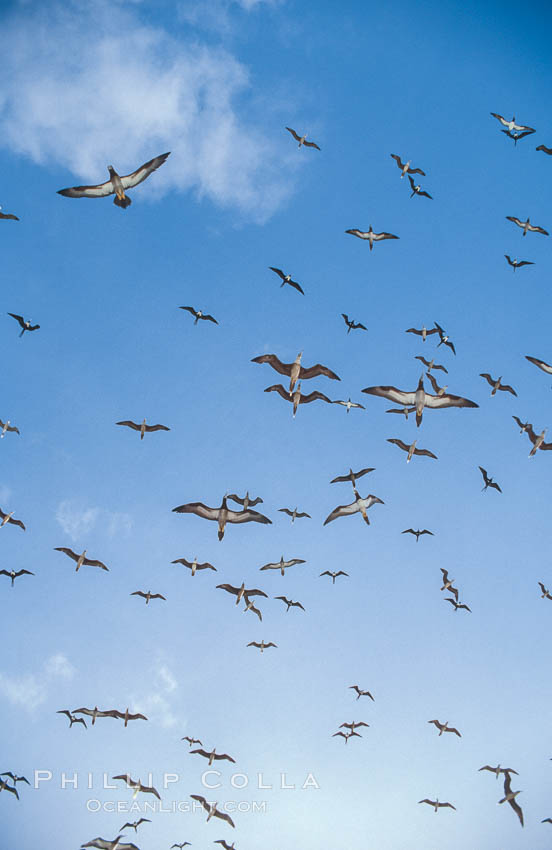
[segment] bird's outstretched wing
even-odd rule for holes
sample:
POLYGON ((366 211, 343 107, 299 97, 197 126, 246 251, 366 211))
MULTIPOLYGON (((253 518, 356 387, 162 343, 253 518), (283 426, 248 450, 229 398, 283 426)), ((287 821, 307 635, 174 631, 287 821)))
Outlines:
POLYGON ((392 386, 387 386, 383 385, 364 388, 362 392, 385 398, 397 403, 405 405, 411 405, 415 404, 415 399, 416 393, 412 392, 402 391, 392 386))
POLYGON ((532 363, 542 370, 549 374, 552 374, 552 365, 547 364, 546 362, 534 357, 530 356, 525 356, 525 359, 532 363))
POLYGON ((252 358, 251 362, 262 364, 267 363, 276 371, 280 374, 290 376, 291 372, 292 363, 283 363, 275 354, 266 354, 252 358))
POLYGON ((161 155, 154 157, 130 174, 121 177, 121 181, 125 190, 136 186, 147 178, 150 174, 164 163, 170 154, 170 151, 161 155))
POLYGON ((330 379, 340 381, 339 376, 327 367, 321 364, 316 364, 309 367, 300 367, 299 379, 309 379, 321 375, 325 376, 330 379))
POLYGON ((300 141, 300 137, 296 132, 295 130, 289 127, 285 127, 285 128, 293 137, 296 141, 300 141))
POLYGON ((141 427, 140 424, 138 424, 132 421, 128 420, 123 420, 125 421, 120 421, 114 424, 121 426, 125 426, 137 431, 140 431, 141 427))
POLYGON ((427 393, 425 395, 425 406, 434 409, 450 407, 464 407, 477 408, 480 406, 474 402, 462 397, 450 394, 444 394, 437 397, 427 393))
POLYGON ((66 188, 61 190, 58 190, 57 193, 64 196, 74 198, 99 198, 107 196, 114 193, 114 190, 111 179, 101 184, 91 185, 84 185, 66 188))
POLYGON ((0 210, 0 219, 9 220, 14 220, 19 221, 20 219, 16 216, 13 214, 8 214, 2 213, 0 210))
POLYGON ((166 431, 170 431, 170 428, 161 424, 158 424, 154 425, 146 425, 145 428, 146 432, 152 432, 161 430, 166 431))
POLYGON ((200 502, 190 503, 184 504, 173 509, 173 512, 184 513, 192 513, 209 520, 218 521, 219 509, 217 508, 211 508, 200 502))

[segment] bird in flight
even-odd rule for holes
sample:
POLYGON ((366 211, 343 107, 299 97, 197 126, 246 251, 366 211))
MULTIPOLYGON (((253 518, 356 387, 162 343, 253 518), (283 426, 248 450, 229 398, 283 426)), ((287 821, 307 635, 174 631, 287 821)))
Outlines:
POLYGON ((77 573, 82 565, 98 567, 105 571, 109 571, 108 567, 101 561, 86 558, 86 549, 79 555, 69 548, 65 547, 54 547, 55 551, 59 551, 64 553, 77 563, 76 569, 77 573))
POLYGON ((443 591, 448 591, 454 594, 456 600, 458 600, 458 589, 453 586, 454 579, 449 579, 448 570, 441 568, 443 584, 440 590, 443 591))
POLYGON ((498 120, 510 132, 516 131, 519 132, 523 132, 534 133, 536 129, 527 126, 516 124, 515 116, 510 120, 505 119, 504 117, 497 113, 491 112, 490 114, 498 120))
POLYGON ((202 795, 190 795, 191 798, 199 802, 207 813, 208 813, 207 822, 214 816, 226 821, 233 827, 235 827, 234 822, 228 814, 218 811, 217 808, 218 803, 210 804, 207 801, 202 795))
POLYGON ((0 509, 0 519, 2 520, 0 523, 0 528, 9 523, 21 527, 25 532, 26 528, 23 522, 19 520, 13 519, 14 512, 6 513, 0 509))
POLYGON ((334 572, 326 570, 327 571, 322 572, 319 577, 321 577, 327 575, 331 577, 332 579, 332 584, 335 584, 336 577, 343 576, 349 577, 349 574, 341 570, 334 572))
POLYGON ((447 601, 451 603, 454 607, 455 611, 459 609, 464 609, 471 613, 471 610, 466 604, 460 603, 455 599, 449 597, 445 597, 445 601, 447 601))
POLYGON ((10 771, 0 773, 0 776, 6 776, 10 778, 14 784, 14 786, 19 782, 24 782, 29 785, 31 784, 28 779, 23 776, 20 776, 10 771))
POLYGON ((354 228, 346 230, 345 232, 364 240, 368 240, 370 250, 372 250, 374 242, 390 239, 399 239, 400 237, 387 232, 382 232, 378 233, 374 232, 370 224, 368 231, 363 231, 354 228))
POLYGON ((156 431, 170 431, 169 427, 160 424, 152 425, 146 425, 146 419, 143 419, 142 423, 139 424, 129 420, 120 421, 114 424, 121 426, 125 426, 140 432, 140 439, 143 440, 145 433, 148 433, 156 431))
POLYGON ((347 744, 349 739, 354 736, 357 737, 362 737, 360 734, 353 730, 349 732, 345 732, 339 731, 333 734, 332 737, 336 737, 339 736, 344 738, 345 745, 347 744))
POLYGON ((279 562, 272 562, 260 567, 260 571, 272 570, 279 569, 283 577, 285 574, 285 569, 297 564, 307 563, 304 559, 300 559, 294 558, 288 561, 284 561, 283 554, 279 562))
POLYGON ((498 492, 502 493, 500 486, 495 482, 494 482, 492 478, 488 476, 487 471, 483 467, 479 466, 479 470, 480 470, 483 477, 484 483, 484 487, 481 489, 484 491, 489 487, 496 489, 498 492))
POLYGON ((323 524, 326 525, 336 519, 342 517, 351 515, 360 512, 366 524, 370 524, 367 511, 371 506, 377 503, 384 504, 383 500, 371 494, 366 497, 362 498, 354 486, 353 490, 355 497, 355 501, 349 504, 337 506, 327 517, 323 524))
POLYGON ((8 791, 12 793, 16 796, 17 799, 19 799, 19 795, 17 790, 15 786, 12 786, 8 784, 5 780, 0 780, 0 792, 4 790, 8 791))
POLYGON ((478 408, 477 404, 465 398, 450 394, 432 395, 425 392, 422 375, 415 391, 411 392, 402 391, 392 386, 377 386, 365 388, 362 392, 382 397, 406 406, 414 406, 416 410, 416 423, 418 428, 422 421, 423 411, 425 407, 436 409, 451 407, 463 407, 478 408))
POLYGON ((320 151, 320 147, 314 142, 306 141, 307 136, 306 132, 303 136, 299 136, 295 130, 289 127, 284 128, 289 132, 298 143, 299 148, 302 146, 312 147, 320 151))
POLYGON ((552 365, 547 364, 546 362, 537 358, 530 356, 525 356, 525 359, 537 366, 541 370, 549 374, 552 374, 552 365))
POLYGON ((436 455, 427 449, 417 449, 416 447, 417 439, 412 444, 408 445, 398 438, 388 438, 387 441, 394 444, 407 453, 407 463, 410 462, 413 455, 426 456, 434 459, 438 459, 436 455))
POLYGON ((291 517, 291 521, 293 524, 296 518, 312 518, 309 514, 305 512, 298 512, 297 506, 292 510, 286 508, 278 509, 279 512, 283 512, 291 517))
POLYGON ((218 537, 219 541, 223 540, 226 523, 238 524, 253 521, 265 524, 271 524, 272 522, 269 518, 258 512, 249 509, 238 512, 232 510, 227 507, 227 496, 225 495, 219 508, 211 508, 200 502, 187 503, 174 508, 172 512, 183 513, 192 513, 204 519, 215 521, 218 523, 218 537))
POLYGON ((401 172, 401 179, 407 174, 415 174, 417 173, 423 176, 426 176, 425 172, 419 168, 411 168, 411 159, 405 163, 403 163, 399 155, 393 154, 389 154, 395 161, 398 167, 401 172))
POLYGON ((288 395, 291 396, 298 380, 306 380, 320 376, 324 376, 332 380, 341 381, 338 375, 327 367, 319 363, 309 367, 302 366, 301 362, 303 351, 300 351, 293 363, 283 363, 275 354, 269 354, 261 355, 252 359, 251 362, 270 365, 277 372, 290 378, 290 383, 288 395))
POLYGON ((234 842, 230 845, 224 840, 217 840, 213 842, 216 843, 221 844, 221 845, 224 849, 225 850, 234 850, 234 848, 235 842, 234 842))
POLYGON ((525 265, 531 265, 535 263, 531 261, 524 261, 526 260, 518 261, 516 257, 512 260, 509 255, 504 255, 509 265, 513 267, 515 273, 517 268, 521 267, 525 265))
POLYGON ((79 186, 58 190, 58 194, 73 198, 99 198, 115 194, 113 203, 125 210, 131 203, 131 199, 125 194, 125 190, 133 188, 145 180, 150 174, 164 163, 171 152, 167 152, 152 159, 145 163, 129 175, 120 176, 111 165, 107 166, 111 178, 104 183, 95 185, 79 186))
POLYGON ((272 385, 264 390, 264 392, 276 392, 285 400, 293 404, 293 418, 295 418, 298 406, 301 404, 306 404, 318 400, 331 404, 333 402, 325 395, 318 391, 314 391, 308 394, 301 394, 301 382, 298 382, 291 395, 281 384, 277 385, 272 385))
POLYGON ((428 723, 433 724, 439 729, 439 737, 445 732, 450 732, 455 734, 459 737, 462 737, 460 732, 456 728, 448 726, 448 721, 443 724, 436 719, 432 720, 429 720, 428 723))
POLYGON ((264 640, 259 643, 254 641, 247 644, 248 647, 253 646, 260 649, 260 652, 263 653, 264 649, 271 647, 277 648, 276 644, 272 642, 266 643, 265 644, 264 640))
POLYGON ((129 822, 125 823, 121 829, 123 831, 126 827, 133 828, 137 833, 137 829, 142 823, 147 822, 151 822, 151 820, 145 818, 141 818, 138 820, 133 822, 129 822))
POLYGON ((433 334, 438 333, 437 327, 427 329, 424 324, 421 329, 411 328, 408 329, 404 332, 410 333, 414 333, 414 334, 422 336, 422 341, 425 342, 427 337, 428 336, 433 334))
POLYGON ((350 320, 347 314, 342 314, 342 316, 348 329, 346 334, 349 334, 351 330, 360 329, 368 330, 362 323, 356 323, 354 320, 350 320))
POLYGON ((216 571, 216 568, 211 564, 207 562, 203 563, 198 563, 197 555, 192 562, 189 561, 184 558, 180 558, 172 561, 171 564, 181 564, 190 569, 192 577, 195 576, 196 570, 201 570, 210 569, 216 571))
POLYGON ((171 846, 170 850, 173 850, 173 848, 179 848, 179 850, 183 850, 184 847, 188 845, 191 846, 190 842, 185 841, 181 843, 176 843, 172 845, 171 846))
POLYGON ((434 801, 426 798, 417 802, 422 803, 426 803, 434 807, 435 812, 437 812, 439 808, 444 807, 449 807, 456 811, 456 807, 449 802, 441 802, 437 799, 434 801))
POLYGON ((522 433, 528 429, 529 427, 533 427, 528 423, 522 423, 520 419, 516 416, 512 416, 512 417, 516 422, 520 429, 520 433, 522 433))
POLYGON ((509 772, 506 772, 504 776, 504 797, 498 801, 501 804, 507 801, 518 817, 522 828, 524 825, 524 819, 522 810, 516 800, 516 796, 522 792, 518 791, 512 791, 511 784, 511 777, 509 772))
POLYGON ((518 772, 513 769, 507 768, 502 768, 500 764, 495 767, 489 766, 491 765, 486 765, 480 768, 478 772, 485 770, 494 773, 496 778, 498 779, 500 773, 507 775, 512 773, 519 776, 518 772))
POLYGON ((543 143, 537 147, 536 148, 537 151, 542 151, 548 155, 552 155, 552 148, 550 148, 546 147, 543 143))
POLYGON ((282 280, 281 288, 286 284, 291 286, 304 295, 304 291, 299 283, 293 280, 289 274, 285 274, 281 269, 274 267, 269 267, 269 269, 276 273, 282 280))
POLYGON ((412 527, 401 532, 403 534, 410 533, 416 537, 416 542, 418 542, 420 536, 427 534, 433 536, 433 532, 426 529, 420 530, 414 530, 412 527))
POLYGON ((545 443, 544 439, 547 429, 545 429, 538 435, 535 434, 531 425, 528 425, 525 430, 533 444, 533 447, 530 452, 529 457, 534 456, 538 450, 552 450, 552 443, 545 443))
POLYGON ((85 844, 81 845, 81 848, 93 847, 98 849, 96 850, 139 850, 135 844, 131 843, 124 843, 119 840, 124 836, 119 834, 116 838, 111 841, 98 837, 85 844))
POLYGON ((166 597, 158 593, 151 593, 151 591, 145 592, 139 590, 130 594, 131 595, 136 595, 141 597, 146 600, 146 605, 148 605, 150 600, 158 598, 166 601, 166 597))
POLYGON ((8 312, 8 315, 14 318, 18 323, 22 329, 19 335, 20 339, 26 331, 32 332, 40 328, 40 325, 32 325, 30 321, 25 320, 22 316, 8 312))
POLYGON ((197 311, 191 306, 182 306, 178 308, 184 310, 192 314, 195 318, 194 325, 196 325, 200 319, 210 321, 214 323, 218 324, 218 322, 212 315, 203 313, 201 310, 197 311))
POLYGON ((440 341, 437 346, 438 347, 443 344, 444 344, 451 349, 454 355, 456 355, 455 347, 453 343, 450 341, 449 337, 438 323, 434 322, 435 327, 438 333, 439 333, 440 341))
POLYGON ((359 478, 372 471, 375 471, 375 468, 364 468, 355 473, 350 467, 349 473, 345 475, 338 476, 331 480, 330 483, 339 483, 348 481, 352 482, 353 488, 356 486, 356 480, 359 478))
POLYGON ((277 596, 273 598, 283 601, 287 607, 286 612, 288 612, 291 606, 298 607, 302 610, 305 611, 304 607, 301 603, 297 601, 293 601, 289 599, 285 596, 277 596))
POLYGON ((242 584, 239 588, 226 583, 217 585, 217 589, 222 589, 231 594, 236 596, 236 604, 237 606, 244 597, 247 601, 249 596, 260 596, 268 598, 266 593, 262 590, 253 588, 251 589, 245 588, 245 584, 243 581, 242 584))
POLYGON ((351 401, 350 396, 347 401, 343 400, 335 400, 331 403, 338 404, 345 407, 348 414, 351 408, 357 408, 365 410, 365 407, 359 403, 355 403, 351 401))
POLYGON ((514 141, 514 145, 517 146, 517 141, 531 134, 536 131, 530 130, 523 132, 518 132, 516 131, 512 132, 507 129, 503 129, 500 131, 506 135, 506 136, 514 141))
MULTIPOLYGON (((97 718, 111 717, 116 718, 115 712, 110 710, 106 711, 99 710, 96 705, 93 710, 85 707, 73 710, 72 714, 84 714, 88 716, 92 717, 92 725, 94 725, 97 718)), ((60 713, 66 713, 65 711, 60 713)))
POLYGON ((7 220, 14 220, 19 221, 20 219, 16 216, 13 214, 7 214, 2 212, 2 207, 0 207, 0 219, 7 220))
MULTIPOLYGON (((388 409, 384 412, 388 413, 401 414, 405 416, 407 421, 409 414, 416 411, 416 407, 409 407, 405 405, 404 407, 400 408, 394 408, 388 409)), ((429 372, 428 375, 429 377, 429 372)))
POLYGON ((415 195, 420 196, 424 196, 429 199, 433 199, 431 195, 426 191, 422 189, 420 184, 416 184, 412 177, 409 174, 408 177, 412 191, 411 192, 410 198, 414 197, 415 195))
POLYGON ((436 396, 440 396, 444 395, 449 385, 444 385, 443 387, 439 386, 437 381, 431 372, 427 372, 426 375, 430 382, 432 386, 434 392, 436 396))
POLYGON ((0 435, 0 439, 4 438, 5 434, 8 432, 16 432, 19 436, 20 432, 16 426, 11 426, 9 419, 5 423, 0 420, 0 429, 1 431, 0 435))
POLYGON ((352 685, 354 686, 349 686, 349 689, 352 689, 356 691, 357 695, 357 700, 362 696, 366 696, 370 697, 373 701, 375 701, 372 695, 368 690, 364 690, 362 689, 357 685, 352 685))
POLYGON ((227 498, 243 506, 243 510, 246 510, 250 507, 254 507, 258 504, 263 502, 263 498, 257 497, 251 500, 248 490, 243 498, 235 494, 229 494, 227 498))
POLYGON ((510 392, 512 394, 517 397, 517 393, 511 386, 502 384, 502 376, 495 380, 489 373, 480 373, 480 377, 486 379, 488 383, 492 388, 491 396, 494 396, 498 390, 510 392))
POLYGON ((161 798, 157 790, 152 786, 148 786, 142 785, 141 780, 135 781, 128 774, 113 776, 113 780, 120 779, 125 781, 128 787, 134 788, 133 798, 134 800, 139 792, 147 793, 151 793, 160 800, 161 798))
POLYGON ((11 578, 11 587, 13 587, 15 579, 25 574, 31 575, 35 575, 34 573, 25 569, 22 569, 17 572, 13 570, 9 571, 2 569, 0 571, 0 575, 5 575, 11 578))
POLYGON ((541 594, 541 598, 545 598, 551 600, 552 600, 552 594, 550 594, 549 590, 545 587, 543 583, 539 581, 538 583, 542 592, 541 594))
POLYGON ((434 358, 430 361, 422 356, 415 356, 414 360, 416 359, 420 360, 427 369, 429 374, 431 371, 431 369, 439 370, 444 372, 448 374, 448 370, 444 366, 440 364, 436 364, 434 358))
POLYGON ((212 751, 208 752, 201 748, 193 750, 189 750, 190 754, 199 754, 204 757, 208 759, 208 765, 211 766, 214 760, 227 760, 235 764, 235 759, 224 753, 220 754, 216 753, 215 747, 212 751))
POLYGON ((70 722, 70 729, 74 723, 81 723, 86 729, 87 727, 86 721, 82 718, 78 718, 73 715, 69 710, 60 710, 55 713, 65 714, 68 718, 70 722))
POLYGON ((196 743, 203 747, 202 742, 200 739, 196 739, 192 737, 188 736, 184 736, 181 740, 185 740, 188 742, 190 747, 196 743))
POLYGON ((531 225, 529 217, 524 223, 516 217, 512 216, 506 216, 506 218, 514 223, 518 226, 523 229, 523 236, 527 236, 526 235, 528 231, 540 233, 544 235, 549 235, 548 231, 539 226, 531 225))

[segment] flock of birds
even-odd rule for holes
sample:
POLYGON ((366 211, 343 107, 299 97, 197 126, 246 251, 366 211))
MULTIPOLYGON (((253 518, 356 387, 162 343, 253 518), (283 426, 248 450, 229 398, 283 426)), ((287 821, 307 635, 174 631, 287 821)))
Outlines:
MULTIPOLYGON (((433 372, 449 373, 446 366, 420 355, 415 358, 423 364, 425 370, 414 389, 404 390, 388 385, 368 386, 361 391, 367 395, 382 398, 398 406, 387 409, 388 414, 414 415, 417 428, 422 425, 424 411, 451 408, 477 408, 478 404, 439 385, 433 372), (427 378, 434 392, 427 392, 423 383, 427 378)), ((280 383, 266 387, 265 392, 274 392, 283 400, 291 404, 294 418, 300 405, 317 401, 344 406, 348 414, 351 409, 366 409, 361 403, 342 399, 332 400, 318 389, 306 394, 302 390, 302 383, 321 376, 339 382, 339 376, 327 366, 319 363, 310 366, 302 365, 302 350, 292 363, 284 362, 274 353, 253 357, 252 363, 268 366, 289 381, 286 386, 280 383)), ((250 523, 271 524, 273 520, 253 508, 264 501, 259 497, 252 498, 247 491, 244 496, 226 493, 218 506, 213 507, 198 501, 183 503, 172 510, 179 514, 189 514, 217 523, 218 540, 223 541, 227 525, 250 523), (239 510, 228 506, 228 500, 239 506, 239 510)), ((96 185, 78 186, 60 190, 58 194, 70 198, 98 198, 114 195, 114 204, 125 210, 132 203, 126 192, 139 185, 167 160, 169 152, 150 160, 129 175, 121 176, 109 165, 109 181, 96 185)), ((375 470, 371 466, 336 476, 330 483, 349 484, 352 489, 353 500, 335 507, 322 523, 326 525, 337 519, 358 514, 369 525, 368 509, 385 503, 374 494, 360 495, 357 485, 360 479, 375 470)), ((76 723, 87 729, 86 716, 94 725, 98 719, 109 718, 123 721, 125 728, 129 722, 149 719, 142 713, 114 709, 102 710, 97 706, 60 710, 56 713, 67 717, 71 729, 76 723)), ((234 599, 235 606, 244 603, 243 613, 253 613, 262 622, 261 600, 268 598, 268 593, 257 587, 246 587, 245 581, 238 586, 225 582, 215 585, 234 599)), ((119 835, 110 840, 99 837, 82 844, 82 848, 93 847, 99 850, 138 850, 135 844, 122 841, 124 829, 135 829, 151 820, 142 818, 122 825, 119 835)), ((523 826, 523 813, 511 784, 512 769, 485 765, 479 769, 504 777, 504 794, 499 803, 508 803, 523 826)), ((456 356, 456 347, 442 326, 435 321, 432 327, 408 328, 405 332, 417 336, 424 344, 430 336, 438 339, 437 350, 442 346, 456 356)), ((411 175, 426 176, 424 171, 395 154, 391 154, 403 178, 408 175, 412 196, 432 198, 411 175)), ((545 442, 546 428, 538 434, 531 423, 523 422, 514 414, 513 419, 532 444, 530 455, 552 449, 552 443, 545 442)), ((207 760, 209 767, 215 761, 236 762, 229 754, 204 747, 200 739, 185 735, 191 752, 207 760)), ((459 590, 445 568, 441 568, 443 597, 455 610, 471 611, 467 604, 459 601, 459 590)), ((99 559, 87 557, 87 549, 79 552, 63 546, 55 548, 76 563, 76 573, 83 567, 94 567, 109 572, 109 567, 99 559)), ((417 440, 407 443, 395 436, 387 439, 405 453, 407 464, 414 457, 438 458, 430 449, 417 447, 417 440)), ((368 242, 370 252, 379 241, 399 239, 397 235, 385 231, 375 232, 370 224, 368 232, 353 228, 345 232, 368 242)), ((214 818, 232 827, 236 826, 231 817, 201 795, 190 794, 207 814, 207 822, 214 818)), ((504 127, 501 131, 516 143, 536 130, 491 113, 504 127)), ((260 572, 275 570, 284 578, 287 570, 307 562, 301 558, 283 556, 258 568, 260 572)), ((114 424, 139 432, 141 441, 149 433, 171 430, 164 424, 148 424, 145 418, 140 422, 121 420, 114 424)), ((133 799, 140 793, 162 798, 157 790, 124 773, 112 777, 133 790, 133 799)), ((0 791, 7 791, 19 800, 18 783, 30 784, 26 778, 10 771, 0 774, 0 791)), ((332 737, 341 737, 347 745, 350 738, 363 736, 356 730, 370 725, 364 720, 353 720, 342 723, 332 737)), ((202 571, 218 571, 213 564, 199 561, 197 555, 192 559, 181 557, 171 561, 190 570, 192 578, 202 571)), ((516 389, 486 371, 480 374, 491 388, 491 397, 503 391, 517 397, 516 389)), ((521 229, 524 238, 529 232, 549 236, 545 229, 513 216, 506 217, 521 229)), ((302 285, 278 267, 270 266, 270 270, 286 285, 305 295, 302 285)), ((20 326, 19 336, 39 330, 40 326, 15 313, 8 313, 20 326)), ((200 320, 219 324, 212 315, 190 306, 179 307, 193 316, 195 326, 200 320)), ((14 511, 6 512, 0 508, 0 527, 11 524, 25 531, 26 525, 14 516, 14 511)), ((437 729, 439 737, 448 732, 462 738, 459 729, 437 719, 426 721, 437 729)), ((129 594, 145 600, 146 607, 153 600, 167 601, 163 594, 139 589, 129 594)), ((277 509, 295 521, 301 519, 311 519, 311 515, 295 506, 277 509)), ((285 606, 287 614, 292 608, 305 612, 303 604, 283 594, 273 597, 285 606)), ((286 127, 299 146, 319 150, 319 146, 291 128, 286 127)), ((501 486, 480 466, 484 491, 490 488, 502 493, 501 486)), ((9 578, 13 588, 17 577, 35 574, 24 568, 18 571, 2 569, 0 574, 9 578)), ((418 803, 430 805, 436 813, 441 808, 457 809, 452 803, 425 798, 418 803)), ((545 373, 552 374, 552 365, 528 354, 525 359, 545 373)), ((20 435, 20 430, 9 421, 0 421, 0 439, 11 433, 20 435)), ((367 330, 366 326, 342 313, 347 331, 367 330)), ((408 528, 400 533, 414 536, 417 544, 420 537, 434 534, 428 529, 408 528)), ((246 644, 263 652, 278 645, 263 639, 246 644)), ((505 255, 508 264, 515 270, 534 263, 505 255)), ((356 684, 349 687, 360 697, 375 699, 369 690, 356 684)), ((319 573, 335 581, 349 575, 340 569, 319 573)), ((233 850, 235 844, 220 838, 213 842, 228 850, 233 850)), ((552 593, 539 581, 542 598, 552 600, 552 593)), ((540 144, 536 149, 552 156, 552 149, 540 144)), ((20 220, 15 215, 0 213, 0 219, 20 220)), ((190 845, 189 841, 172 844, 171 849, 190 845)))

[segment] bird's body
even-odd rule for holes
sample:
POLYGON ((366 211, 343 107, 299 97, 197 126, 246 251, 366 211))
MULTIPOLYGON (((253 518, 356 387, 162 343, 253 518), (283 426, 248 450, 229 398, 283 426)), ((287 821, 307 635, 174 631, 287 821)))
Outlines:
POLYGON ((483 477, 484 483, 483 492, 489 487, 496 489, 498 492, 502 493, 500 486, 489 477, 485 469, 480 466, 479 465, 479 469, 483 477))
POLYGON ((276 644, 272 642, 265 643, 263 639, 260 643, 253 641, 247 644, 248 647, 253 646, 260 649, 261 655, 264 651, 264 649, 271 647, 277 648, 276 644))
POLYGON ((305 611, 304 607, 301 603, 297 601, 293 601, 289 599, 285 596, 277 596, 273 598, 283 601, 287 607, 286 612, 289 612, 290 607, 297 607, 304 611, 305 611))
POLYGON ((403 534, 410 533, 416 537, 416 542, 418 542, 421 535, 427 534, 433 536, 433 532, 426 529, 420 530, 421 529, 416 530, 410 528, 400 532, 403 534))
POLYGON ((516 798, 520 791, 512 791, 511 784, 511 777, 509 772, 505 772, 504 779, 504 797, 497 803, 502 804, 507 801, 517 815, 522 827, 524 826, 524 819, 522 810, 517 802, 516 798))
POLYGON ((434 807, 434 811, 437 812, 439 808, 444 807, 449 807, 456 811, 455 806, 448 802, 441 802, 437 799, 434 801, 426 798, 417 802, 421 803, 425 803, 430 805, 434 807))
POLYGON ((541 433, 536 435, 531 425, 527 425, 526 431, 533 446, 529 454, 529 457, 534 456, 538 450, 552 450, 552 442, 549 443, 545 442, 545 436, 547 429, 543 429, 541 433))
POLYGON ((362 696, 367 696, 374 701, 375 701, 373 696, 372 695, 368 690, 364 690, 362 689, 357 685, 352 685, 354 686, 349 686, 349 689, 352 689, 356 691, 357 695, 357 700, 362 696))
POLYGON ((426 191, 422 189, 420 184, 416 184, 412 177, 409 174, 408 177, 412 191, 411 192, 410 198, 416 196, 414 195, 427 197, 429 199, 433 199, 431 195, 426 191))
POLYGON ((228 822, 233 827, 235 827, 234 822, 228 814, 218 811, 217 808, 218 803, 210 804, 202 795, 190 795, 191 798, 199 802, 207 813, 208 813, 207 822, 214 816, 222 819, 228 822))
POLYGON ((538 583, 542 592, 541 593, 541 598, 545 598, 551 600, 552 600, 552 595, 542 582, 539 581, 538 583))
POLYGON ((73 713, 68 710, 60 710, 55 713, 65 714, 68 718, 70 722, 70 729, 74 723, 80 723, 86 728, 88 727, 84 718, 79 718, 75 717, 73 713))
POLYGON ((357 479, 372 471, 375 471, 375 468, 364 468, 354 473, 351 467, 348 474, 344 475, 338 476, 331 480, 330 483, 339 483, 349 481, 352 483, 353 488, 355 488, 357 479))
POLYGON ((292 510, 286 508, 278 509, 278 512, 283 512, 291 517, 291 521, 293 524, 296 518, 312 518, 309 514, 305 512, 299 512, 297 506, 292 510))
POLYGON ((259 497, 252 499, 249 495, 248 490, 243 498, 235 494, 229 494, 227 498, 241 505, 244 511, 248 510, 249 507, 255 507, 258 503, 263 503, 263 499, 259 497))
POLYGON ((302 394, 301 389, 301 382, 299 382, 291 394, 281 385, 273 385, 265 389, 264 392, 276 392, 285 400, 293 404, 293 417, 294 419, 299 405, 313 402, 319 400, 332 404, 331 400, 325 395, 318 391, 314 391, 308 394, 302 394))
POLYGON ((269 269, 276 273, 282 281, 280 288, 287 284, 295 289, 299 292, 304 295, 304 291, 300 284, 292 279, 291 275, 285 273, 280 269, 276 267, 269 267, 269 269))
POLYGON ((466 604, 458 602, 457 598, 445 597, 445 601, 447 601, 451 603, 456 611, 460 609, 464 609, 471 613, 471 610, 466 604))
POLYGON ((519 261, 517 258, 511 259, 509 255, 504 255, 509 265, 513 267, 514 273, 517 268, 527 265, 531 265, 535 262, 523 260, 519 261))
POLYGON ((498 113, 491 112, 490 114, 495 118, 511 133, 515 131, 518 132, 522 132, 526 131, 529 133, 534 133, 535 129, 524 125, 520 125, 516 123, 515 115, 510 121, 506 119, 498 113))
POLYGON ((142 784, 140 780, 135 781, 127 774, 123 775, 112 776, 114 780, 119 779, 124 780, 128 787, 134 788, 133 798, 135 798, 139 792, 150 793, 160 800, 161 798, 158 791, 152 786, 146 786, 142 784))
POLYGON ((137 832, 138 826, 145 822, 151 822, 151 820, 144 818, 140 818, 139 820, 132 822, 128 822, 124 824, 121 828, 121 830, 123 830, 127 827, 132 828, 137 832))
POLYGON ((190 754, 199 754, 204 757, 208 759, 208 765, 211 766, 214 760, 227 760, 235 764, 235 759, 224 753, 221 754, 217 753, 215 747, 212 751, 208 752, 201 748, 198 749, 190 750, 190 754))
POLYGON ((149 175, 166 161, 170 153, 169 151, 150 160, 128 175, 120 176, 111 165, 107 167, 111 178, 103 184, 79 186, 58 190, 58 194, 73 198, 97 198, 104 197, 115 194, 114 203, 123 209, 131 205, 131 200, 124 191, 134 187, 146 179, 149 175))
POLYGON ((347 334, 349 334, 351 330, 362 329, 367 330, 366 326, 361 323, 356 323, 354 320, 350 320, 347 314, 341 314, 347 326, 347 334))
POLYGON ((439 332, 436 327, 429 329, 427 329, 424 324, 421 329, 410 328, 405 331, 407 333, 413 333, 422 337, 422 341, 425 342, 427 337, 428 336, 439 332))
POLYGON ((217 585, 217 589, 222 589, 231 594, 236 596, 236 607, 245 597, 246 601, 250 596, 261 596, 267 598, 267 594, 262 590, 254 588, 245 588, 245 584, 243 581, 242 584, 239 588, 226 583, 224 584, 217 585))
POLYGON ((407 174, 415 174, 417 173, 423 176, 426 176, 425 172, 419 168, 411 168, 411 160, 409 160, 405 163, 403 163, 400 156, 395 154, 389 154, 395 161, 398 167, 401 172, 401 179, 407 174))
POLYGON ((434 719, 427 722, 434 725, 439 729, 439 737, 445 732, 450 732, 455 734, 459 737, 462 737, 460 732, 456 728, 448 726, 448 721, 443 724, 438 721, 438 720, 434 719))
POLYGON ((365 407, 359 403, 355 403, 351 401, 350 396, 347 401, 343 400, 334 400, 332 404, 338 404, 343 406, 346 408, 346 412, 349 413, 351 408, 365 409, 365 407))

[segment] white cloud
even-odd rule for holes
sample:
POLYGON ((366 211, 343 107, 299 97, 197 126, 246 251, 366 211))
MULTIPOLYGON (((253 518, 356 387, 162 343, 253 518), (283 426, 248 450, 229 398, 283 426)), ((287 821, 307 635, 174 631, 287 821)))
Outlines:
POLYGON ((99 516, 100 510, 96 507, 81 509, 69 500, 64 500, 59 505, 56 512, 56 519, 66 534, 74 541, 75 541, 91 531, 99 516))
MULTIPOLYGON (((247 70, 234 56, 220 47, 200 44, 197 39, 180 39, 163 29, 140 23, 140 6, 117 6, 98 0, 86 4, 75 0, 70 3, 34 7, 5 17, 0 33, 3 85, 0 94, 0 143, 40 164, 63 166, 80 181, 95 182, 106 179, 108 163, 124 174, 157 153, 172 151, 169 161, 139 190, 141 200, 173 189, 194 192, 224 207, 238 208, 245 216, 263 221, 288 198, 292 188, 292 173, 300 161, 279 144, 279 131, 275 140, 257 126, 271 112, 268 98, 257 121, 253 112, 259 93, 241 108, 251 122, 248 126, 240 117, 240 101, 252 91, 247 70)), ((255 0, 240 0, 249 9, 255 0)))
POLYGON ((146 715, 150 721, 166 728, 171 728, 182 721, 175 711, 168 696, 178 688, 178 683, 168 665, 164 664, 160 667, 155 666, 152 671, 152 692, 139 696, 133 696, 131 700, 135 710, 146 715))
POLYGON ((132 517, 128 513, 120 512, 105 512, 107 527, 107 532, 109 537, 122 536, 127 536, 129 535, 133 525, 132 517))
POLYGON ((4 697, 15 706, 19 706, 32 713, 47 700, 49 689, 60 679, 71 679, 76 671, 64 654, 57 653, 46 660, 40 672, 21 675, 10 675, 0 671, 0 696, 4 697))

